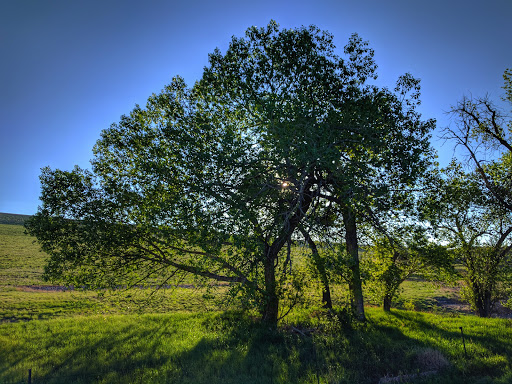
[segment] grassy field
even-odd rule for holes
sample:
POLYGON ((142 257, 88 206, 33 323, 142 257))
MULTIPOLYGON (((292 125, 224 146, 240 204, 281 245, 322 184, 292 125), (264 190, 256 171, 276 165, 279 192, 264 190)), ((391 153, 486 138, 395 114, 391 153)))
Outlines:
POLYGON ((24 228, 19 225, 12 225, 0 224, 0 285, 29 285, 42 284, 41 276, 43 272, 46 255, 39 251, 39 246, 34 241, 35 239, 24 234, 24 228))
MULTIPOLYGON (((18 225, 0 225, 0 383, 27 383, 29 368, 33 383, 328 383, 387 383, 402 375, 406 382, 425 383, 512 383, 511 365, 512 353, 512 321, 503 319, 482 319, 453 311, 442 314, 437 305, 440 298, 449 299, 458 298, 456 289, 419 281, 409 281, 404 284, 401 306, 420 309, 435 313, 395 310, 386 315, 380 308, 367 307, 368 323, 351 325, 343 315, 338 319, 312 306, 298 308, 282 321, 278 330, 271 330, 258 323, 253 316, 236 312, 204 298, 206 292, 201 289, 179 288, 157 291, 137 289, 109 292, 73 291, 54 290, 41 280, 45 258, 31 238, 23 234, 23 227, 18 225), (464 331, 465 351, 460 326, 464 331)), ((344 297, 342 287, 334 287, 337 297, 344 297)))
POLYGON ((368 308, 368 323, 351 329, 325 318, 311 317, 295 322, 290 319, 278 330, 268 330, 244 315, 224 313, 183 313, 140 315, 81 316, 72 318, 0 324, 0 383, 21 383, 31 368, 34 381, 40 383, 340 383, 377 383, 384 378, 428 372, 433 373, 419 382, 442 383, 510 383, 510 358, 512 354, 512 327, 507 319, 480 319, 472 316, 452 317, 396 310, 387 315, 377 308, 368 308), (467 354, 466 358, 459 327, 464 327, 467 354))
MULTIPOLYGON (((99 291, 65 290, 64 287, 55 287, 42 280, 46 255, 39 251, 39 247, 32 238, 24 234, 23 226, 0 224, 0 323, 25 320, 52 319, 50 318, 102 314, 138 314, 147 312, 156 313, 166 313, 174 311, 210 311, 217 307, 215 303, 204 300, 205 290, 179 287, 157 291, 150 289, 137 289, 112 291, 99 291)), ((222 287, 218 293, 222 294, 222 287)))

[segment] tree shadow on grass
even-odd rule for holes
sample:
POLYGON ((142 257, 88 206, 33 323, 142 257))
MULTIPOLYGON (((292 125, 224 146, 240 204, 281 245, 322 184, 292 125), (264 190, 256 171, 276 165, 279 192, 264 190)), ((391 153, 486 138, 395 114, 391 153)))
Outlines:
POLYGON ((406 330, 414 330, 414 335, 409 338, 426 341, 431 347, 441 351, 454 363, 457 372, 464 376, 485 377, 498 378, 510 371, 512 356, 512 342, 510 338, 510 332, 505 332, 512 324, 502 321, 503 327, 501 332, 498 327, 496 332, 489 332, 490 327, 481 326, 484 320, 470 317, 452 318, 441 318, 452 324, 444 328, 428 321, 423 313, 391 311, 390 315, 396 319, 403 322, 406 330), (471 320, 478 320, 475 326, 471 320))
MULTIPOLYGON (((291 327, 274 330, 248 317, 237 314, 133 316, 105 322, 104 329, 84 328, 82 334, 71 326, 48 330, 52 333, 38 353, 21 348, 8 364, 20 364, 24 355, 29 356, 34 382, 41 383, 186 383, 228 384, 271 383, 377 383, 381 377, 418 372, 421 368, 418 361, 418 353, 428 349, 441 350, 448 358, 455 359, 439 340, 447 340, 461 345, 460 334, 455 331, 443 329, 414 314, 393 311, 387 320, 371 320, 364 325, 351 329, 334 322, 324 324, 311 332, 296 332, 291 327), (404 329, 420 329, 427 336, 407 336, 395 322, 404 323, 404 329)), ((468 341, 494 353, 501 351, 509 357, 511 345, 497 337, 488 338, 468 332, 468 341)), ((436 378, 437 382, 469 382, 457 364, 449 374, 454 380, 436 378)), ((0 382, 11 381, 0 370, 0 382)), ((476 362, 476 373, 482 373, 476 362)))
POLYGON ((335 329, 320 329, 307 336, 303 333, 292 332, 288 329, 271 330, 264 325, 242 317, 231 317, 227 315, 215 319, 206 326, 217 333, 217 338, 203 338, 189 350, 174 357, 182 369, 172 372, 168 371, 163 382, 174 383, 263 383, 377 383, 382 376, 418 371, 417 360, 414 351, 426 349, 429 345, 407 337, 395 328, 373 325, 353 330, 344 327, 339 324, 334 325, 335 329))
POLYGON ((263 383, 298 383, 312 371, 313 350, 311 341, 301 339, 298 335, 271 329, 264 325, 249 318, 228 314, 214 319, 212 323, 205 326, 217 333, 218 338, 204 338, 191 349, 178 357, 185 370, 176 373, 170 382, 183 383, 226 383, 263 383))
POLYGON ((94 383, 98 382, 113 383, 139 382, 143 371, 160 368, 169 362, 169 354, 162 353, 161 341, 170 335, 179 334, 179 323, 168 324, 161 318, 141 317, 139 321, 148 323, 141 327, 135 322, 136 317, 132 317, 132 321, 126 324, 120 317, 118 322, 102 324, 101 319, 97 320, 96 329, 92 329, 86 324, 80 329, 81 318, 77 320, 78 328, 70 322, 41 322, 36 326, 49 327, 43 331, 39 330, 39 334, 48 333, 40 337, 43 341, 31 339, 28 335, 19 348, 7 352, 5 368, 0 369, 0 382, 20 382, 20 377, 25 377, 28 369, 32 369, 33 381, 39 383, 94 383), (23 367, 22 372, 13 373, 8 367, 23 367))

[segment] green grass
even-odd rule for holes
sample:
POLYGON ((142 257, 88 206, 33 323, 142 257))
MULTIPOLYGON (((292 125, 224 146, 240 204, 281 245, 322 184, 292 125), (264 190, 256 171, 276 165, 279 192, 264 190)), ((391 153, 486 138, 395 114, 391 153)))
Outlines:
MULTIPOLYGON (((22 287, 0 287, 0 323, 7 322, 47 319, 88 315, 161 313, 178 312, 209 312, 214 310, 227 308, 224 304, 220 304, 214 300, 205 300, 203 295, 207 292, 203 289, 177 288, 157 291, 146 289, 135 289, 115 291, 45 291, 22 287)), ((224 289, 220 289, 214 294, 220 297, 224 289)))
MULTIPOLYGON (((75 290, 71 291, 49 290, 43 288, 50 287, 49 283, 42 280, 44 266, 47 256, 39 251, 39 247, 34 238, 26 235, 22 226, 0 224, 0 322, 8 322, 24 320, 34 320, 81 315, 108 314, 163 313, 174 311, 210 311, 217 307, 214 301, 204 301, 205 289, 177 288, 156 291, 152 289, 136 289, 113 291, 91 291, 75 290)), ((214 298, 226 290, 222 287, 213 293, 214 298)))
POLYGON ((420 279, 415 280, 408 280, 402 283, 400 287, 401 291, 399 297, 394 304, 397 308, 406 309, 414 309, 424 311, 432 311, 436 312, 443 311, 439 304, 440 300, 448 300, 460 301, 459 288, 453 287, 437 282, 424 281, 420 279))
MULTIPOLYGON (((248 315, 227 312, 214 301, 204 299, 205 290, 185 288, 167 289, 154 292, 149 289, 134 289, 114 291, 54 291, 37 289, 46 284, 41 278, 46 257, 30 237, 23 234, 23 227, 18 225, 0 225, 0 384, 27 382, 28 369, 32 369, 33 383, 316 383, 377 383, 381 378, 437 370, 436 376, 426 377, 418 383, 454 383, 475 384, 512 382, 511 366, 512 354, 512 320, 482 319, 452 312, 447 315, 398 310, 386 314, 379 308, 367 308, 368 322, 362 325, 349 325, 346 315, 334 320, 318 307, 320 289, 312 287, 306 305, 295 309, 280 325, 279 330, 270 330, 248 315), (464 354, 460 326, 465 334, 467 358, 464 354)), ((406 281, 398 305, 434 311, 437 297, 457 298, 456 290, 422 281, 406 281)), ((336 285, 333 289, 337 305, 347 299, 344 288, 336 285)))
POLYGON ((35 238, 25 235, 23 226, 0 224, 0 285, 26 285, 43 284, 42 277, 45 262, 47 255, 39 251, 39 245, 35 242, 35 238))
POLYGON ((512 328, 509 320, 480 319, 473 316, 447 317, 430 314, 395 310, 388 315, 377 309, 368 309, 368 323, 351 329, 322 316, 310 317, 309 323, 289 321, 275 332, 243 315, 220 313, 91 316, 4 324, 0 325, 0 383, 21 382, 27 375, 28 369, 32 370, 34 382, 47 383, 243 383, 375 383, 382 377, 439 369, 437 375, 421 382, 444 383, 475 383, 507 382, 510 378, 510 360, 512 356, 512 328), (465 334, 468 357, 465 357, 460 331, 462 325, 465 334))

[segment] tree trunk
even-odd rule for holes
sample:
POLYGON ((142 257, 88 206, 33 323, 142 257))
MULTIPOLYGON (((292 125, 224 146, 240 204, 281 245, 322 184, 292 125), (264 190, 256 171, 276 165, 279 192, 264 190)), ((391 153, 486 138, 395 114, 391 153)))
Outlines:
POLYGON ((328 309, 332 309, 332 302, 330 289, 329 285, 329 281, 326 270, 324 260, 320 256, 317 248, 315 243, 307 231, 301 227, 299 227, 300 230, 306 241, 307 241, 312 253, 313 262, 322 283, 322 301, 323 307, 328 309))
POLYGON ((473 293, 474 297, 474 301, 477 314, 480 317, 490 317, 491 313, 492 299, 491 291, 490 290, 480 286, 481 285, 474 283, 476 284, 472 284, 473 293))
POLYGON ((345 205, 342 212, 346 235, 345 233, 346 248, 349 259, 349 266, 351 273, 349 287, 353 296, 352 308, 356 316, 359 321, 365 321, 364 304, 361 279, 360 274, 358 250, 357 228, 355 214, 351 208, 345 205))
POLYGON ((262 315, 262 320, 270 325, 274 327, 277 326, 278 319, 279 301, 276 290, 276 282, 274 262, 274 258, 272 253, 270 249, 267 249, 267 252, 265 256, 264 268, 265 286, 265 298, 264 307, 262 315))
POLYGON ((384 311, 389 312, 391 308, 394 295, 403 281, 402 277, 400 275, 400 270, 397 266, 397 261, 399 258, 399 253, 395 250, 393 253, 392 263, 383 274, 381 277, 384 283, 384 290, 383 307, 384 311))
POLYGON ((389 312, 391 308, 392 302, 392 295, 387 293, 386 293, 383 300, 383 307, 384 311, 389 312))
POLYGON ((327 309, 332 309, 332 302, 329 284, 328 283, 324 283, 322 291, 322 299, 323 307, 327 309))
POLYGON ((272 244, 273 245, 265 245, 264 265, 265 289, 265 299, 262 317, 263 321, 276 328, 278 322, 279 300, 277 292, 277 285, 275 273, 276 263, 278 257, 278 253, 289 239, 292 234, 303 219, 310 206, 313 199, 313 195, 310 189, 317 181, 312 174, 305 183, 304 187, 304 191, 300 194, 292 205, 294 213, 284 224, 282 231, 272 244))

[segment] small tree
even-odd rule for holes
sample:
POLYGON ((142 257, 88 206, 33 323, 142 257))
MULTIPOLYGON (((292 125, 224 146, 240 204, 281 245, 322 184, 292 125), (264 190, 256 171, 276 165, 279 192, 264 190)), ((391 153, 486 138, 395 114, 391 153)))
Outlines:
POLYGON ((448 253, 446 248, 433 242, 427 238, 425 229, 414 225, 405 225, 385 233, 377 232, 370 245, 365 250, 363 261, 363 268, 367 277, 365 283, 374 298, 381 302, 385 311, 390 311, 393 302, 398 295, 400 286, 405 280, 413 275, 418 275, 431 280, 438 278, 444 272, 453 273, 452 260, 448 253))
POLYGON ((322 288, 322 304, 324 308, 331 309, 333 308, 332 301, 330 286, 329 270, 327 265, 325 256, 321 254, 318 248, 316 243, 309 232, 302 227, 300 227, 300 231, 311 252, 311 263, 313 267, 314 275, 320 280, 322 288))
POLYGON ((496 209, 492 199, 482 188, 479 174, 466 174, 460 165, 454 162, 444 172, 444 178, 438 178, 432 186, 424 205, 424 217, 429 220, 438 238, 448 243, 449 247, 454 251, 456 259, 461 261, 465 269, 464 278, 466 282, 466 295, 479 316, 484 317, 490 316, 494 304, 500 296, 499 288, 503 274, 509 266, 508 260, 512 247, 509 237, 512 232, 512 217, 510 213, 501 209, 496 209))

